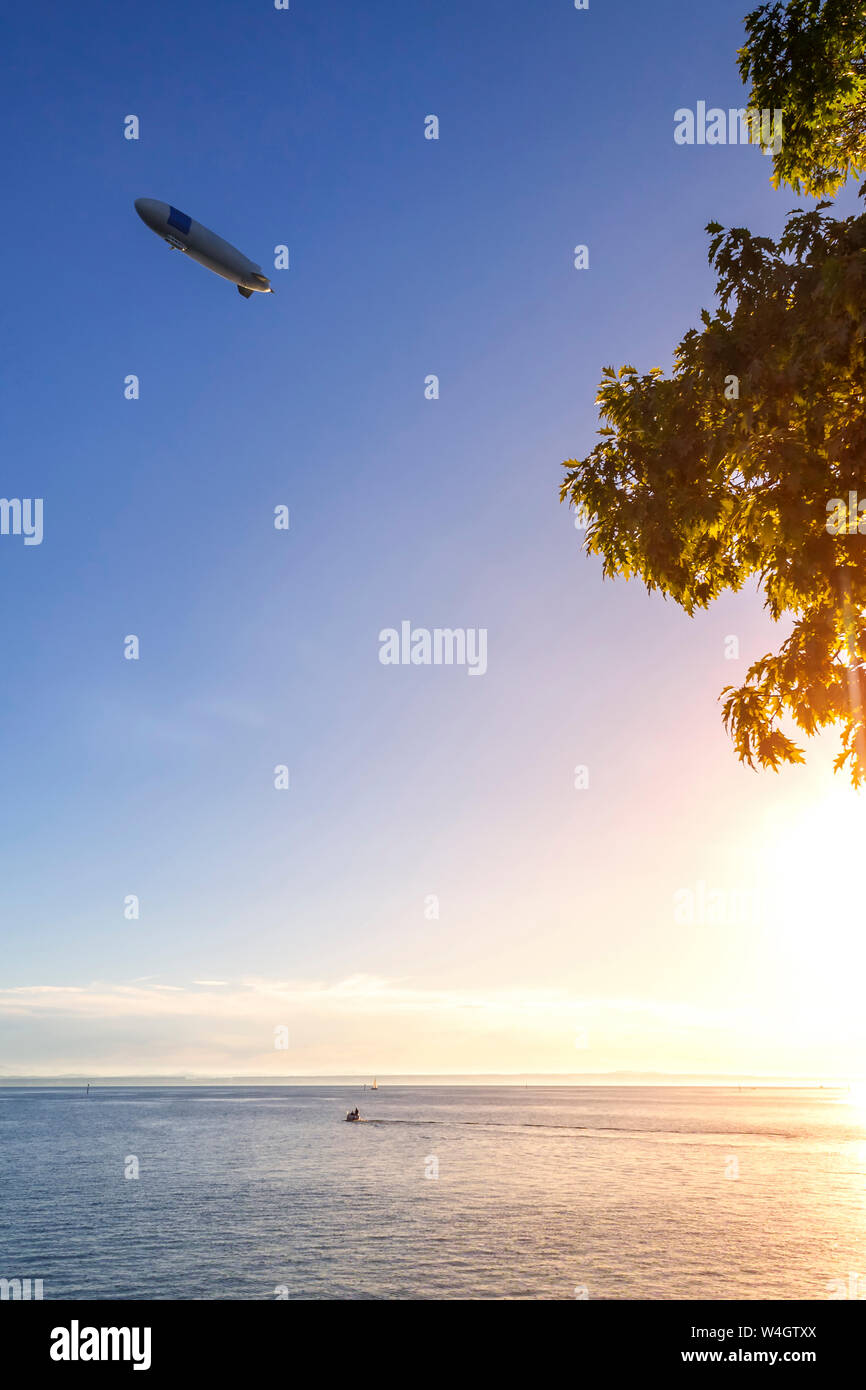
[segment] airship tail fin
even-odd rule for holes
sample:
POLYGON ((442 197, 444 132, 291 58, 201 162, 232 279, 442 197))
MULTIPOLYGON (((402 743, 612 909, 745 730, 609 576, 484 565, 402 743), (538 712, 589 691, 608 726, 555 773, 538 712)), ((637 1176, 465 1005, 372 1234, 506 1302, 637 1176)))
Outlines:
POLYGON ((239 294, 246 298, 250 298, 254 292, 240 285, 237 286, 239 294))

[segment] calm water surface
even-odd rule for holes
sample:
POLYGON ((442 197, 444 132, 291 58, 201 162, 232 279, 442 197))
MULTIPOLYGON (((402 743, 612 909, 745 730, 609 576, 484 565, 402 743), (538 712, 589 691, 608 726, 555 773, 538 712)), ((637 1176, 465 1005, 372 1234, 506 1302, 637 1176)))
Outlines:
POLYGON ((206 1087, 92 1090, 0 1088, 0 1277, 43 1278, 46 1299, 274 1299, 283 1288, 291 1299, 573 1299, 582 1287, 591 1299, 827 1298, 838 1289, 866 1297, 866 1111, 844 1092, 691 1088, 585 1088, 381 1087, 376 1094, 349 1087, 206 1087), (344 1111, 357 1102, 369 1122, 347 1126, 344 1111), (138 1159, 139 1178, 124 1178, 131 1157, 138 1159))

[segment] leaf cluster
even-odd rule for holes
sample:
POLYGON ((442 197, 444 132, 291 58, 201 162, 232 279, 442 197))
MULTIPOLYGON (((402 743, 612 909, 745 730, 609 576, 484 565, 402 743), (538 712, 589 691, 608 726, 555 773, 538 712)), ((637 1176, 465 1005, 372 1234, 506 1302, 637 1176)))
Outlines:
POLYGON ((586 458, 568 460, 561 494, 589 517, 585 549, 602 557, 605 576, 636 578, 693 613, 754 578, 774 619, 793 617, 793 631, 777 655, 766 655, 749 669, 743 686, 724 690, 724 718, 742 762, 767 767, 803 760, 801 748, 778 728, 786 713, 807 736, 840 722, 843 740, 836 767, 847 765, 856 786, 866 777, 866 535, 828 533, 828 503, 853 491, 866 498, 866 216, 832 219, 824 202, 812 211, 791 213, 779 241, 711 223, 709 257, 717 275, 717 307, 701 314, 702 329, 687 332, 676 349, 672 373, 605 367, 597 398, 603 423, 598 442, 586 458))
POLYGON ((796 192, 819 196, 834 192, 850 177, 857 177, 866 164, 866 0, 779 0, 761 5, 745 18, 747 41, 737 54, 742 81, 750 85, 749 103, 756 110, 782 111, 783 136, 781 147, 774 155, 774 185, 787 184, 796 192))

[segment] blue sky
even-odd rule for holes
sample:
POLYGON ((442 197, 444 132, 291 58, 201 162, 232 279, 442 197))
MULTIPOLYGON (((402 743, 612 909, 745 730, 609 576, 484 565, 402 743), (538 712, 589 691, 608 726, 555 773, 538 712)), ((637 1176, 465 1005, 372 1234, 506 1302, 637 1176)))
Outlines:
POLYGON ((669 367, 672 347, 713 297, 703 226, 712 218, 775 235, 796 198, 771 190, 769 161, 751 147, 677 148, 672 114, 680 106, 741 104, 735 61, 745 4, 500 3, 251 4, 19 9, 7 25, 7 188, 16 240, 4 291, 3 363, 7 427, 1 494, 46 499, 43 545, 1 537, 4 716, 0 725, 0 917, 4 934, 0 1035, 5 1070, 281 1070, 575 1070, 573 1033, 592 1021, 585 1067, 839 1071, 860 1062, 859 1041, 827 1031, 840 1007, 819 1009, 821 1056, 802 1041, 806 956, 777 960, 789 931, 790 845, 826 796, 842 824, 850 804, 829 773, 832 744, 817 745, 808 769, 758 777, 738 767, 720 724, 717 692, 778 640, 753 594, 728 599, 694 622, 633 585, 604 584, 557 496, 561 460, 592 448, 599 369, 608 363, 669 367), (271 274, 277 294, 243 301, 232 287, 166 248, 133 212, 140 195, 171 201, 270 270, 275 245, 288 244, 292 268, 271 274), (407 618, 415 625, 488 629, 488 672, 380 665, 377 634, 407 618), (736 920, 713 938, 672 921, 671 895, 703 880, 734 892, 755 870, 769 893, 778 929, 736 920), (288 1052, 266 1052, 283 1007, 297 1024, 288 1052), (290 506, 291 531, 273 531, 273 506, 290 506), (723 660, 726 634, 740 636, 742 662, 723 660), (141 661, 122 659, 127 633, 140 636, 141 661), (574 791, 574 764, 590 766, 590 790, 574 791), (290 766, 290 791, 274 791, 273 767, 290 766), (575 244, 589 245, 590 270, 573 270, 575 244), (141 399, 124 400, 126 374, 140 377, 141 399), (140 140, 122 138, 127 114, 140 117, 140 140), (440 117, 440 140, 423 139, 427 114, 440 117), (123 901, 140 896, 140 921, 124 920, 123 901), (440 399, 424 399, 427 374, 440 376, 440 399), (439 919, 424 917, 428 894, 439 896, 439 919), (767 1026, 765 982, 779 993, 767 1026))

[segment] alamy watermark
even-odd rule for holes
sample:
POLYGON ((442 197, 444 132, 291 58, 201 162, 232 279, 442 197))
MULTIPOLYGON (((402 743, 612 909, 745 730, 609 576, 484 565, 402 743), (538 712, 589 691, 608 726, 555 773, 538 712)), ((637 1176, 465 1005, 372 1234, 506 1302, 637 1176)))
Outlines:
POLYGON ((866 535, 866 498, 858 502, 858 492, 851 490, 848 494, 847 504, 842 498, 831 498, 826 505, 828 517, 824 527, 829 535, 851 534, 866 535))
POLYGON ((390 627, 379 632, 379 662, 384 665, 458 665, 467 667, 469 676, 482 675, 487 671, 487 628, 433 628, 413 628, 410 621, 404 619, 399 630, 390 627))
POLYGON ((100 1361, 131 1362, 133 1371, 148 1370, 151 1366, 152 1331, 151 1327, 83 1326, 74 1318, 68 1327, 60 1325, 51 1330, 50 1358, 57 1362, 100 1361))
POLYGON ((11 535, 24 537, 24 544, 29 546, 41 544, 43 539, 43 499, 14 499, 0 498, 0 535, 5 536, 11 535))
POLYGON ((762 146, 765 154, 777 154, 781 151, 783 136, 783 113, 782 109, 730 108, 707 108, 705 101, 698 101, 695 108, 678 108, 674 114, 674 142, 680 145, 756 144, 762 146))
POLYGON ((756 889, 727 890, 709 885, 702 879, 695 884, 677 889, 673 895, 673 920, 677 925, 712 926, 761 925, 766 919, 766 904, 762 890, 756 889))
POLYGON ((26 1301, 30 1300, 41 1301, 43 1297, 44 1279, 16 1278, 10 1279, 0 1277, 0 1301, 26 1301))

